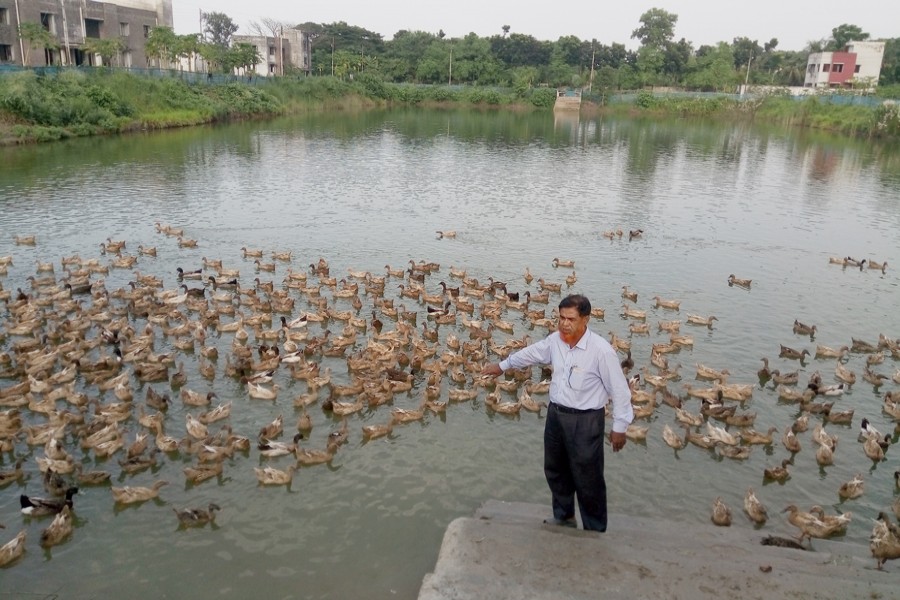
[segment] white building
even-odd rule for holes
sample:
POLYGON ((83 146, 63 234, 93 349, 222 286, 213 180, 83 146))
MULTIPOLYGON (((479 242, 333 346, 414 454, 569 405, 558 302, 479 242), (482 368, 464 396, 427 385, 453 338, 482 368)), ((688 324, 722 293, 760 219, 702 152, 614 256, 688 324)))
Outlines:
POLYGON ((292 71, 302 71, 309 74, 311 66, 310 53, 310 45, 307 33, 292 28, 279 31, 277 36, 245 35, 235 35, 232 39, 233 44, 250 44, 256 48, 261 60, 256 66, 254 74, 260 76, 279 76, 292 71))
POLYGON ((885 43, 877 41, 855 41, 849 43, 845 51, 810 53, 803 87, 820 88, 835 88, 861 86, 872 88, 877 85, 881 69, 885 43))

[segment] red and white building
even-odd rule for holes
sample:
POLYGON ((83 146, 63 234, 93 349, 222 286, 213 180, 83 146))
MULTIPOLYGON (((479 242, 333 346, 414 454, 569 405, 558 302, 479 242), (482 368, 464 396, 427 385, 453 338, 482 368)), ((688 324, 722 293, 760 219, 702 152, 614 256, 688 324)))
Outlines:
POLYGON ((804 87, 813 88, 834 88, 860 86, 872 88, 876 86, 880 75, 885 43, 874 41, 855 41, 849 43, 845 51, 839 52, 818 52, 809 55, 804 83, 804 87))

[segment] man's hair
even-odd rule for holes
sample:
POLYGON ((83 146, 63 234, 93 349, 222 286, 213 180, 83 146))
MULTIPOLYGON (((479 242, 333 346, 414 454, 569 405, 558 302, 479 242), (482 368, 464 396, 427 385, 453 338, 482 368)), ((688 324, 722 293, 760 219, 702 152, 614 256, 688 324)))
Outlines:
POLYGON ((578 313, 581 317, 589 316, 591 312, 591 304, 587 297, 579 294, 573 294, 562 299, 558 307, 560 309, 573 307, 577 309, 578 313))

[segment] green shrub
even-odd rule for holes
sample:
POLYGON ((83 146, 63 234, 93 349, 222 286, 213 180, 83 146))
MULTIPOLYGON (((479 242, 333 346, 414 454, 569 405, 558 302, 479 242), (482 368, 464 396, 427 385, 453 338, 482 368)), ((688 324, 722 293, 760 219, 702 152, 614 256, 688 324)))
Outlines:
POLYGON ((555 89, 547 88, 536 88, 531 91, 530 100, 532 105, 539 108, 551 108, 555 105, 557 93, 555 89))
POLYGON ((644 109, 656 109, 659 105, 659 101, 652 92, 644 90, 638 92, 635 102, 635 106, 644 109))

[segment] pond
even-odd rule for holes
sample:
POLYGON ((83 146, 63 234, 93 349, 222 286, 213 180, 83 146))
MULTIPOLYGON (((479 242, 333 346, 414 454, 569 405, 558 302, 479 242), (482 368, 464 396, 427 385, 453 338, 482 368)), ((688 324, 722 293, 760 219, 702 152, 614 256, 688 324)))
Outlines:
MULTIPOLYGON (((888 434, 895 424, 881 409, 883 392, 896 389, 898 364, 886 349, 872 370, 888 378, 879 388, 861 379, 870 353, 850 352, 844 365, 860 379, 835 401, 835 410, 856 410, 851 424, 825 427, 840 438, 833 466, 818 467, 810 431, 798 435, 803 449, 792 458, 792 478, 783 485, 763 483, 763 469, 792 456, 778 440, 800 413, 798 404, 780 401, 774 384, 757 379, 762 357, 782 373, 799 370, 800 390, 816 370, 827 384, 835 381, 836 359, 816 359, 816 345, 840 346, 900 336, 897 268, 900 264, 900 152, 894 147, 742 125, 466 111, 395 110, 323 115, 0 149, 0 256, 14 257, 0 281, 4 290, 39 295, 29 282, 40 262, 52 262, 60 280, 64 255, 109 264, 118 256, 101 253, 100 244, 125 239, 124 256, 138 256, 135 265, 91 277, 105 280, 112 310, 125 305, 112 291, 127 290, 138 274, 161 277, 164 289, 180 292, 176 269, 204 269, 204 258, 237 270, 244 290, 270 282, 295 302, 259 331, 318 309, 317 298, 282 283, 324 257, 334 278, 359 283, 361 308, 321 287, 330 307, 370 320, 374 310, 387 331, 399 327, 349 271, 368 271, 376 276, 423 261, 441 265, 424 280, 428 295, 461 285, 450 266, 483 283, 505 281, 509 292, 538 294, 540 278, 586 296, 606 314, 590 323, 597 333, 631 341, 636 368, 651 374, 650 345, 670 342, 659 321, 682 320, 681 332, 694 342, 668 357, 682 377, 667 385, 696 414, 700 401, 687 398, 685 385, 710 386, 695 379, 697 363, 731 372, 729 382, 753 385, 752 398, 738 410, 757 413, 756 431, 779 428, 772 446, 756 446, 747 460, 735 461, 692 446, 675 453, 661 439, 665 423, 677 428, 672 407, 661 405, 642 424, 650 426, 647 438, 606 459, 611 512, 678 519, 686 528, 707 526, 713 499, 720 495, 735 511, 735 527, 753 526, 740 512, 745 491, 752 486, 771 514, 761 533, 794 534, 780 510, 788 504, 854 513, 844 542, 866 545, 872 520, 895 496, 896 449, 888 448, 886 462, 869 461, 856 437, 862 416, 888 434), (840 502, 837 488, 860 472, 867 482, 862 498, 840 502), (645 311, 650 335, 631 333, 623 305, 645 311), (889 263, 885 270, 829 264, 830 256, 889 263), (181 228, 199 247, 180 247, 176 238, 159 232, 155 223, 181 228), (811 352, 803 362, 778 357, 781 344, 811 352), (242 248, 263 250, 260 264, 275 263, 274 272, 260 270, 242 248), (817 325, 815 337, 793 333, 794 320, 817 325), (688 315, 715 316, 712 328, 687 324, 688 315), (679 311, 656 307, 655 298, 680 301, 679 311), (749 289, 727 284, 730 275, 753 280, 749 289), (36 246, 16 245, 15 236, 36 235, 36 246), (622 299, 623 285, 638 293, 636 303, 622 299), (574 268, 554 268, 552 259, 574 260, 574 268), (157 256, 138 255, 138 246, 157 247, 157 256), (291 252, 290 262, 272 258, 275 252, 291 252)), ((227 424, 255 445, 226 459, 221 476, 199 484, 186 483, 182 470, 198 461, 188 450, 158 455, 156 467, 131 476, 121 472, 124 450, 105 460, 78 446, 71 426, 63 442, 77 463, 111 472, 113 486, 147 486, 165 479, 159 498, 134 506, 116 505, 108 486, 83 487, 75 498, 76 528, 69 541, 45 551, 37 542, 50 519, 22 519, 18 495, 45 495, 36 460, 45 450, 17 439, 14 455, 25 457, 26 478, 6 486, 0 496, 0 543, 27 529, 27 554, 0 574, 5 592, 74 598, 247 597, 260 592, 275 598, 413 598, 435 562, 445 527, 491 498, 549 505, 541 464, 543 415, 524 412, 513 418, 491 412, 481 388, 476 398, 395 427, 388 437, 364 441, 362 426, 387 423, 391 407, 419 408, 427 385, 423 371, 389 404, 347 416, 348 438, 328 464, 298 468, 290 486, 261 487, 253 467, 288 468, 294 457, 263 458, 255 447, 257 431, 282 414, 287 443, 302 412, 293 404, 308 388, 284 363, 273 373, 277 400, 251 399, 245 386, 225 373, 236 334, 207 328, 205 344, 219 351, 211 381, 201 374, 201 350, 180 351, 162 326, 139 314, 128 317, 138 336, 150 324, 156 353, 171 353, 185 368, 188 388, 233 404, 227 424), (222 506, 212 527, 180 529, 172 508, 205 507, 210 501, 222 506)), ((164 419, 166 434, 182 439, 187 415, 205 411, 184 404, 166 382, 141 383, 126 364, 134 415, 120 424, 128 445, 143 428, 136 422, 148 388, 174 397, 164 419)), ((417 331, 438 329, 437 357, 447 350, 448 335, 469 342, 468 314, 459 312, 455 324, 435 325, 421 302, 400 295, 401 279, 389 278, 383 295, 417 314, 417 331)), ((314 427, 301 447, 322 450, 342 419, 321 407, 328 394, 322 389, 309 411, 314 427)), ((514 332, 494 331, 494 343, 547 334, 509 307, 500 314, 514 332)), ((334 386, 351 384, 345 358, 315 354, 310 358, 331 370, 334 386)), ((333 319, 308 324, 309 337, 340 336, 347 322, 333 319)), ((358 354, 376 337, 370 324, 351 341, 346 356, 358 354)), ((56 314, 52 304, 41 308, 45 331, 77 316, 56 314)), ((80 373, 73 390, 97 399, 102 393, 80 373)), ((24 425, 46 424, 47 416, 22 408, 24 425)), ((456 388, 472 389, 443 377, 440 399, 456 388)), ((24 337, 6 334, 0 344, 7 353, 24 337)), ((95 361, 112 349, 101 343, 83 359, 95 361)), ((249 348, 267 343, 248 324, 249 348)), ((106 321, 95 321, 86 336, 95 340, 106 321)), ((178 303, 172 306, 194 322, 199 315, 178 303)), ((4 332, 14 325, 9 311, 0 312, 4 332)), ((0 470, 13 468, 14 454, 5 453, 0 470)), ((545 307, 547 317, 562 295, 554 293, 545 307)), ((94 302, 85 294, 81 311, 94 302)))

